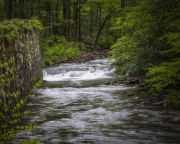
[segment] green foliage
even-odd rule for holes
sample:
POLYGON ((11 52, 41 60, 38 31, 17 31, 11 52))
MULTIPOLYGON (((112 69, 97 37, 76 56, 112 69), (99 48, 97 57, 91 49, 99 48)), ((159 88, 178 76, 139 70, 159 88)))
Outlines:
POLYGON ((55 37, 51 37, 42 41, 41 43, 43 59, 43 65, 46 66, 55 64, 59 64, 59 63, 64 61, 70 58, 72 58, 80 53, 78 46, 79 46, 78 43, 69 42, 63 37, 53 36, 55 37), (45 64, 48 62, 48 65, 45 64))
POLYGON ((180 106, 180 93, 179 89, 174 89, 172 90, 171 90, 169 94, 166 99, 167 99, 168 102, 171 102, 177 106, 180 106))
POLYGON ((161 22, 162 20, 163 29, 163 33, 162 37, 159 38, 162 39, 166 39, 167 46, 165 50, 162 51, 162 54, 165 58, 162 63, 158 64, 160 65, 155 65, 149 68, 148 67, 148 71, 147 75, 149 79, 147 81, 152 85, 152 89, 157 90, 170 90, 168 98, 168 100, 174 103, 179 104, 180 104, 180 93, 179 89, 180 85, 180 66, 179 68, 180 62, 180 32, 179 19, 175 18, 180 16, 180 2, 174 1, 172 2, 167 2, 167 4, 172 7, 169 9, 167 9, 167 5, 163 5, 162 9, 159 10, 164 12, 162 16, 161 22))
POLYGON ((119 74, 124 74, 128 72, 132 75, 142 75, 146 73, 145 68, 149 67, 152 64, 160 63, 161 59, 160 53, 164 46, 165 45, 162 40, 158 40, 158 37, 159 29, 157 29, 157 23, 155 17, 152 13, 152 12, 155 8, 155 1, 151 1, 145 0, 147 1, 136 1, 137 4, 133 6, 128 7, 128 6, 123 9, 122 12, 122 16, 118 18, 117 17, 116 25, 111 29, 116 31, 120 31, 120 37, 117 41, 111 48, 110 54, 112 59, 116 59, 114 65, 117 69, 119 74))
POLYGON ((162 90, 166 88, 174 88, 178 86, 180 86, 180 66, 179 68, 180 62, 180 58, 179 58, 177 59, 176 59, 172 62, 164 62, 159 65, 153 67, 148 69, 149 70, 147 74, 150 78, 148 81, 156 90, 162 90))
POLYGON ((10 59, 4 63, 1 60, 0 63, 0 70, 5 69, 8 67, 9 67, 9 71, 8 69, 5 73, 1 73, 0 76, 0 82, 1 80, 0 87, 0 143, 5 143, 9 142, 13 140, 15 134, 18 133, 19 130, 24 130, 26 131, 33 130, 37 127, 32 125, 23 126, 19 126, 17 125, 20 121, 20 117, 29 114, 29 111, 21 111, 22 107, 24 106, 25 102, 28 97, 22 98, 19 97, 20 93, 19 91, 12 92, 8 91, 5 90, 5 87, 9 87, 10 86, 10 82, 14 80, 14 76, 16 72, 16 70, 11 66, 14 65, 14 59, 10 59))
POLYGON ((20 144, 45 144, 36 139, 31 139, 29 140, 22 140, 21 139, 20 144))
POLYGON ((147 74, 148 79, 147 82, 152 86, 151 93, 155 90, 157 91, 164 90, 169 90, 169 95, 168 99, 174 102, 180 101, 178 93, 180 84, 180 66, 180 25, 179 27, 180 20, 177 18, 180 17, 180 2, 175 0, 171 1, 166 1, 158 0, 152 1, 146 0, 142 1, 138 0, 134 5, 127 6, 122 10, 121 17, 117 18, 116 25, 111 29, 116 31, 120 31, 120 37, 112 47, 110 52, 111 58, 115 60, 113 66, 116 67, 118 74, 125 74, 127 71, 134 75, 137 74, 140 76, 147 74))
POLYGON ((38 29, 39 30, 43 30, 43 27, 42 22, 37 18, 39 17, 33 17, 32 20, 34 23, 34 27, 38 29))
POLYGON ((131 39, 131 37, 127 36, 122 36, 124 37, 119 38, 116 43, 117 44, 114 44, 111 48, 113 49, 109 52, 112 56, 111 58, 116 60, 113 65, 118 65, 118 67, 116 67, 116 72, 120 74, 125 74, 128 70, 132 70, 133 66, 134 68, 134 64, 133 62, 135 54, 134 51, 137 44, 136 42, 131 39), (120 55, 122 56, 119 56, 120 55))
MULTIPOLYGON (((16 39, 19 34, 19 31, 21 31, 23 26, 23 30, 30 31, 32 31, 34 29, 42 30, 42 25, 40 21, 35 18, 32 19, 34 20, 22 20, 14 19, 10 21, 4 21, 0 23, 0 40, 2 41, 7 40, 8 42, 12 42, 16 39)), ((22 45, 24 43, 18 43, 22 45)))

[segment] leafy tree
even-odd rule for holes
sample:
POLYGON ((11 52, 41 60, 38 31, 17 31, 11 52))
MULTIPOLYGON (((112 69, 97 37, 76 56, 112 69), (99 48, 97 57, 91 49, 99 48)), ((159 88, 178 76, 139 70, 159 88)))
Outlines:
POLYGON ((160 54, 161 50, 164 46, 164 44, 160 41, 158 39, 160 31, 158 28, 155 15, 153 13, 154 10, 156 10, 155 2, 146 0, 147 1, 137 1, 136 5, 134 6, 127 6, 123 9, 122 14, 122 16, 117 19, 116 26, 111 29, 116 30, 120 30, 121 32, 121 36, 117 41, 112 47, 112 49, 109 54, 111 54, 113 59, 115 58, 116 60, 114 64, 115 67, 117 67, 117 71, 121 74, 126 74, 124 73, 129 72, 133 75, 135 74, 137 75, 141 75, 145 74, 145 72, 144 68, 148 68, 150 64, 160 63, 158 62, 162 59, 160 54))
POLYGON ((117 18, 116 25, 112 29, 120 32, 119 38, 115 44, 111 48, 110 54, 112 59, 115 59, 114 65, 117 69, 117 72, 120 74, 130 73, 132 75, 137 75, 141 76, 147 74, 149 82, 154 90, 170 90, 174 96, 171 95, 171 101, 179 99, 178 93, 179 83, 180 78, 179 73, 180 69, 178 65, 180 64, 180 34, 179 19, 176 18, 180 16, 180 2, 175 0, 171 1, 167 1, 157 0, 152 1, 146 0, 142 1, 138 0, 134 5, 126 5, 124 9, 122 10, 121 17, 117 18))
MULTIPOLYGON (((180 66, 179 68, 180 62, 180 28, 179 24, 180 20, 176 18, 180 16, 180 2, 178 1, 167 1, 169 2, 164 2, 163 6, 162 4, 159 10, 160 14, 159 15, 161 16, 159 22, 161 22, 162 32, 163 33, 160 39, 165 39, 166 41, 167 48, 161 52, 164 57, 164 59, 160 64, 156 65, 151 66, 153 67, 148 68, 148 72, 147 74, 149 78, 148 81, 152 86, 153 89, 158 90, 170 90, 170 97, 168 97, 169 100, 180 104, 179 88, 180 86, 180 66)), ((160 3, 162 1, 159 1, 159 5, 160 3)))

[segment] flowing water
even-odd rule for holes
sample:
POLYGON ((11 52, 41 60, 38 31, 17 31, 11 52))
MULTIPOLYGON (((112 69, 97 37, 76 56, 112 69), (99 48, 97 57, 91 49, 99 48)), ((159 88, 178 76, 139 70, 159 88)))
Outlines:
POLYGON ((16 137, 21 138, 37 138, 46 144, 154 144, 159 143, 157 144, 171 143, 176 144, 180 143, 180 125, 170 123, 169 120, 173 117, 178 116, 180 112, 171 109, 159 107, 158 106, 146 105, 141 104, 141 100, 137 99, 137 97, 128 97, 127 92, 136 89, 132 87, 109 85, 104 85, 105 82, 111 80, 116 76, 110 68, 110 63, 105 59, 102 59, 80 64, 63 64, 58 67, 43 69, 44 81, 41 87, 36 89, 34 93, 30 98, 25 108, 31 111, 30 115, 23 117, 22 122, 25 124, 31 123, 37 125, 37 129, 31 132, 25 133, 21 133, 16 137), (141 105, 135 106, 136 103, 141 105))

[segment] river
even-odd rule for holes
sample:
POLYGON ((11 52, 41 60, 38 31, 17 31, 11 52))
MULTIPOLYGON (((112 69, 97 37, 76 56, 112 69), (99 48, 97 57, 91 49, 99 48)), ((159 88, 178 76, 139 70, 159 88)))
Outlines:
POLYGON ((105 59, 101 59, 79 64, 62 64, 57 67, 43 69, 44 81, 42 85, 38 88, 35 91, 30 97, 25 107, 27 109, 31 111, 31 114, 22 118, 22 123, 27 124, 37 124, 37 129, 31 132, 22 132, 16 137, 21 138, 37 138, 46 144, 157 144, 155 143, 162 144, 168 143, 179 144, 180 142, 180 124, 169 123, 169 120, 173 117, 179 116, 180 111, 176 111, 170 108, 164 108, 160 106, 145 105, 136 97, 131 97, 127 95, 127 92, 136 89, 133 87, 128 87, 121 85, 104 85, 105 81, 109 81, 115 77, 114 70, 110 68, 110 63, 105 59))

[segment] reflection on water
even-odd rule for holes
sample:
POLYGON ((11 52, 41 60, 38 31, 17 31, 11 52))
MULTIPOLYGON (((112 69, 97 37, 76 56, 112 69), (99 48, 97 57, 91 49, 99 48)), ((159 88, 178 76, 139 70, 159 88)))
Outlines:
POLYGON ((132 90, 135 88, 129 88, 122 86, 111 86, 104 85, 104 81, 111 79, 115 76, 110 68, 110 64, 105 60, 96 60, 91 62, 78 65, 79 64, 65 64, 59 67, 47 69, 44 70, 44 79, 45 81, 40 88, 36 89, 35 94, 31 96, 27 104, 26 109, 31 109, 31 114, 23 118, 23 123, 32 123, 37 125, 39 127, 34 132, 22 133, 17 138, 37 138, 45 143, 60 144, 68 143, 77 144, 88 144, 86 143, 95 144, 144 144, 167 143, 180 143, 180 125, 169 123, 170 117, 178 116, 179 112, 168 109, 163 109, 160 107, 139 105, 134 107, 134 103, 141 103, 137 99, 127 96, 127 92, 132 90), (69 75, 69 73, 77 73, 74 75, 69 75), (88 75, 87 79, 84 78, 88 75))

